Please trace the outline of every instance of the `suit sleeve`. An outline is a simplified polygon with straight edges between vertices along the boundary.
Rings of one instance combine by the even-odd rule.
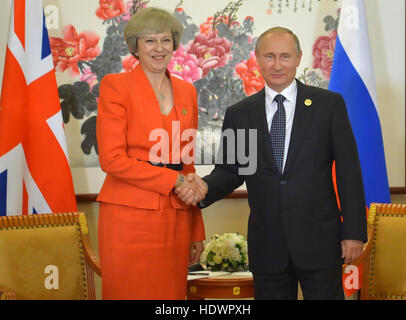
[[[191,238],[191,242],[196,242],[205,240],[205,229],[203,220],[200,208],[196,207],[192,207],[190,208],[192,215]],[[198,126],[198,111],[197,92],[195,88],[196,87],[192,87],[192,95],[191,93],[192,98],[193,118],[193,129],[197,130]],[[185,174],[193,172],[194,174],[195,170],[194,163],[184,164],[184,172]]]
[[[221,139],[215,167],[211,173],[202,179],[208,184],[208,192],[205,199],[202,200],[199,205],[202,208],[206,207],[219,200],[227,196],[244,183],[244,179],[239,174],[238,160],[236,154],[237,148],[236,129],[233,124],[232,117],[230,114],[229,109],[227,109],[223,123]],[[233,139],[228,139],[227,137],[231,132],[235,136],[234,145],[231,145]]]
[[[165,168],[153,166],[146,162],[129,157],[127,153],[127,109],[129,100],[123,88],[123,84],[112,77],[107,76],[101,81],[100,88],[100,96],[98,105],[97,126],[96,130],[99,154],[99,161],[102,170],[108,174],[144,190],[155,192],[166,195],[170,193],[177,179],[178,172]]]
[[[343,219],[341,234],[341,240],[356,240],[367,241],[366,212],[366,208],[363,183],[360,163],[356,143],[348,116],[345,103],[343,98],[340,95],[333,111],[332,124],[333,157],[336,163],[336,174],[337,188],[341,209],[341,215]]]
[[[190,85],[191,89],[190,95],[191,97],[191,111],[193,115],[193,121],[192,128],[189,129],[194,129],[194,141],[196,141],[196,135],[198,127],[198,110],[197,93],[196,88],[192,85]],[[192,163],[184,164],[183,166],[183,170],[184,174],[193,173],[196,171],[194,165],[194,160]],[[196,148],[193,148],[193,159],[194,159]],[[193,145],[196,147],[196,144]]]
[[[205,240],[205,230],[204,223],[201,212],[200,208],[196,207],[192,207],[191,209],[192,215],[191,237],[191,242],[197,242]]]

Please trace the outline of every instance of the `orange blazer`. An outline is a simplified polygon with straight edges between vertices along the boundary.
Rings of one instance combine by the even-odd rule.
[[[102,80],[100,86],[100,95],[98,106],[97,126],[96,130],[98,145],[100,167],[107,175],[98,197],[98,201],[147,209],[158,209],[160,195],[170,196],[170,201],[175,208],[182,209],[191,209],[198,214],[195,223],[202,225],[200,209],[185,205],[172,191],[179,172],[166,168],[154,166],[148,163],[150,150],[158,141],[150,141],[150,133],[155,129],[163,128],[163,122],[158,101],[152,88],[141,66],[139,64],[132,72],[106,75]],[[174,96],[174,107],[180,123],[180,137],[186,129],[197,129],[198,116],[197,97],[196,89],[192,84],[172,76],[167,72],[170,77]],[[192,162],[191,164],[184,164],[182,173],[185,174],[196,171]],[[187,141],[180,141],[180,151],[189,144],[192,140]]]

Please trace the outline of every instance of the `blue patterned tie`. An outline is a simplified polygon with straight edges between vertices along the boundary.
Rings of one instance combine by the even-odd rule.
[[[272,148],[273,156],[277,166],[278,166],[280,172],[282,175],[283,169],[284,150],[285,142],[286,118],[285,109],[283,103],[286,98],[283,95],[279,94],[273,100],[277,102],[277,110],[273,117],[270,130],[270,136]]]

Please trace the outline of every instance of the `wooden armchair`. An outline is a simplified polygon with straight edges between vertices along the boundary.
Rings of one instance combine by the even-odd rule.
[[[374,230],[371,249],[365,260],[362,282],[361,295],[361,299],[382,300],[406,300],[406,204],[394,204],[372,203],[370,207],[368,219],[368,223]]]
[[[95,299],[94,272],[101,276],[100,264],[90,244],[86,216],[82,211],[72,213],[62,213],[9,216],[0,218],[0,299],[24,299],[47,300],[62,299],[66,300],[89,299]]]

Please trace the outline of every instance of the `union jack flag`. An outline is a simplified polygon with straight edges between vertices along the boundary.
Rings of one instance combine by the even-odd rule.
[[[77,210],[76,202],[69,162],[54,68],[44,13],[41,0],[14,0],[12,4],[9,39],[6,54],[0,103],[0,215],[11,215],[73,211]]]

